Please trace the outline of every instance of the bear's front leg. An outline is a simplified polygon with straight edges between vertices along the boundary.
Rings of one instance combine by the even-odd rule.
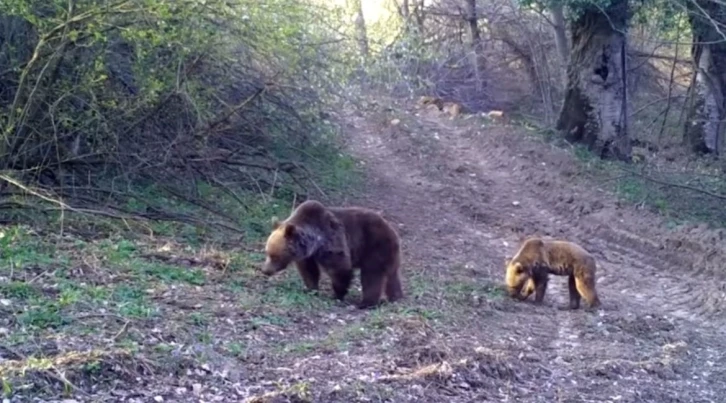
[[[325,268],[325,270],[331,279],[332,286],[335,298],[342,301],[347,294],[349,288],[353,277],[353,271],[349,256],[341,252],[336,252],[326,251],[319,254],[318,259],[318,263]]]
[[[320,269],[317,263],[312,258],[308,258],[300,261],[295,261],[296,265],[306,287],[310,291],[317,291],[319,287]]]

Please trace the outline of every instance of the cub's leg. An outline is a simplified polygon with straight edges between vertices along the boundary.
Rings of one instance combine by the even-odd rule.
[[[318,290],[319,284],[320,275],[320,271],[319,267],[317,263],[314,259],[310,258],[295,262],[299,273],[302,278],[305,285],[308,290],[313,291]]]
[[[601,304],[595,288],[595,280],[594,276],[586,276],[582,277],[575,277],[576,286],[577,290],[582,297],[586,301],[590,308],[596,308]]]
[[[530,277],[526,282],[524,286],[523,295],[521,296],[521,300],[526,300],[531,295],[535,292],[536,289],[534,280]]]
[[[546,277],[542,278],[534,279],[535,285],[535,298],[534,302],[537,304],[541,304],[543,301],[545,296],[548,283],[548,279]]]
[[[578,290],[576,283],[576,278],[573,274],[568,276],[569,300],[570,298],[569,308],[574,310],[579,308],[581,296]]]

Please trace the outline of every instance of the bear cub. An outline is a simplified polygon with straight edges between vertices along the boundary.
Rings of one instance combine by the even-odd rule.
[[[580,305],[580,299],[584,298],[591,309],[600,306],[600,301],[596,291],[596,262],[592,255],[580,246],[572,242],[560,240],[548,240],[535,237],[526,240],[521,246],[517,253],[506,265],[506,276],[505,281],[510,297],[525,301],[534,291],[535,295],[535,303],[541,303],[544,298],[550,274],[568,277],[569,295],[569,309],[578,309]]]
[[[265,246],[266,259],[261,270],[264,274],[270,276],[283,270],[294,261],[307,289],[318,290],[321,269],[330,277],[335,298],[342,301],[349,290],[355,269],[360,269],[360,278],[362,289],[362,299],[357,306],[362,309],[378,305],[384,289],[388,301],[393,302],[402,298],[403,294],[399,274],[401,256],[399,236],[392,226],[377,212],[359,207],[327,207],[315,200],[308,200],[299,205],[285,221],[273,220],[273,227]]]

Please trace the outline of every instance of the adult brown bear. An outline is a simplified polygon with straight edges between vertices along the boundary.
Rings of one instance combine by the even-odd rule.
[[[269,276],[284,270],[291,262],[295,263],[306,287],[310,290],[318,290],[321,269],[330,277],[335,298],[343,300],[348,291],[356,268],[360,269],[360,276],[362,288],[362,299],[357,307],[363,309],[377,305],[384,289],[389,302],[393,302],[403,297],[399,273],[401,257],[399,236],[392,226],[377,212],[359,207],[327,207],[315,200],[308,200],[298,206],[288,218],[281,222],[275,219],[265,247],[267,257],[261,271]]]
[[[578,245],[572,242],[557,240],[546,240],[539,238],[529,238],[522,245],[515,256],[507,263],[505,280],[510,297],[522,300],[527,299],[534,291],[536,303],[541,303],[544,298],[550,274],[568,276],[569,295],[570,299],[569,309],[579,309],[581,297],[585,299],[591,309],[600,305],[600,301],[596,291],[596,263],[592,255]],[[526,288],[522,294],[522,287]]]

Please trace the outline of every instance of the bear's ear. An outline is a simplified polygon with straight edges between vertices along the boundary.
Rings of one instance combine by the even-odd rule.
[[[342,228],[342,224],[334,214],[330,212],[326,212],[326,218],[328,222],[328,225],[331,230],[336,231]]]
[[[286,238],[292,238],[296,236],[298,231],[297,227],[293,224],[287,224],[284,230],[284,234]]]
[[[271,219],[271,221],[272,229],[275,230],[281,225],[281,222],[277,216],[273,216]]]

